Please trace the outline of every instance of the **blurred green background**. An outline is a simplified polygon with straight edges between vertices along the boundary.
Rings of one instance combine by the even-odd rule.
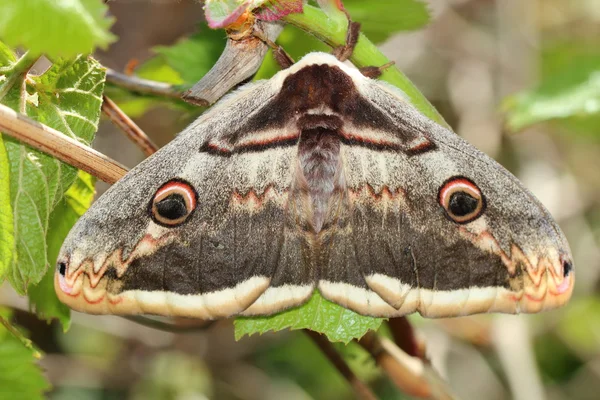
[[[460,399],[600,399],[600,3],[596,0],[427,0],[430,17],[419,8],[406,8],[407,1],[382,0],[346,2],[353,19],[363,23],[365,32],[432,102],[457,133],[499,161],[520,178],[550,210],[567,235],[575,258],[576,286],[572,301],[562,309],[537,315],[487,315],[444,320],[426,320],[415,315],[410,318],[427,345],[427,353],[436,369],[446,378]],[[5,285],[0,290],[0,302],[15,308],[16,321],[31,333],[32,341],[47,354],[40,362],[53,387],[47,397],[54,400],[105,399],[352,399],[351,389],[303,332],[284,332],[254,336],[235,343],[231,321],[218,321],[200,332],[175,334],[147,328],[118,317],[101,317],[72,313],[72,328],[64,335],[60,326],[39,321],[27,311],[26,302]],[[202,6],[192,1],[108,1],[116,22],[112,30],[120,39],[106,51],[95,54],[102,64],[120,71],[133,59],[141,62],[135,72],[141,76],[189,87],[213,66],[224,45],[224,31],[210,31],[203,22]],[[134,96],[109,86],[107,91],[159,145],[165,144],[200,112],[197,108],[148,96]],[[360,377],[371,383],[381,399],[405,399],[358,345],[336,345]],[[145,156],[108,122],[103,121],[93,147],[131,167]],[[287,27],[278,41],[293,57],[326,47],[295,28]],[[269,55],[257,77],[268,77],[277,70]],[[99,194],[107,188],[99,183]]]

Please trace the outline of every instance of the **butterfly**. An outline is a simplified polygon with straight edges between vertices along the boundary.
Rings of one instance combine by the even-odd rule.
[[[426,118],[411,105],[401,90],[367,76],[326,53],[311,53],[270,79],[247,84],[221,100],[157,153],[141,163],[98,199],[72,229],[60,252],[55,275],[55,288],[60,300],[76,310],[101,314],[151,314],[211,319],[240,315],[268,315],[305,303],[316,289],[326,298],[365,316],[394,317],[416,312],[428,317],[445,317],[487,312],[535,312],[560,306],[570,298],[574,282],[573,262],[567,240],[547,210],[511,173],[451,131]]]

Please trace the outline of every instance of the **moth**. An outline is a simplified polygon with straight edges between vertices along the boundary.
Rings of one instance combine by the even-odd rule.
[[[328,300],[367,316],[394,317],[416,312],[428,317],[445,317],[487,312],[536,312],[557,307],[569,300],[574,282],[572,255],[563,233],[542,204],[507,170],[449,130],[421,115],[398,88],[362,75],[360,71],[325,53],[312,53],[270,79],[248,84],[227,96],[185,129],[168,145],[136,167],[98,199],[70,232],[60,252],[55,275],[55,289],[62,302],[77,310],[99,314],[153,314],[211,319],[240,315],[268,315],[303,304],[316,289]]]

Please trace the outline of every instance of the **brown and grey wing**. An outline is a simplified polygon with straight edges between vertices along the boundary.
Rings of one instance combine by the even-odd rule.
[[[383,316],[397,316],[417,311],[426,316],[443,317],[492,311],[507,312],[534,312],[559,306],[568,300],[573,287],[571,252],[562,233],[544,207],[504,168],[451,132],[428,120],[401,99],[394,90],[378,84],[362,88],[364,95],[402,129],[411,129],[411,137],[424,136],[420,143],[430,143],[419,151],[389,147],[372,148],[354,143],[342,144],[341,155],[344,176],[338,196],[332,198],[323,234],[319,288],[325,297],[364,314]],[[365,134],[350,132],[354,137]]]
[[[306,243],[296,227],[297,207],[289,196],[296,153],[294,145],[236,148],[224,127],[242,124],[240,115],[263,106],[272,92],[266,84],[254,87],[211,111],[178,136],[174,141],[135,168],[97,200],[71,231],[61,250],[55,281],[57,293],[63,302],[75,309],[92,313],[177,315],[209,319],[239,314],[269,314],[300,303],[310,296],[315,286]],[[232,143],[232,148],[215,151],[205,144]],[[255,108],[249,99],[255,99]]]

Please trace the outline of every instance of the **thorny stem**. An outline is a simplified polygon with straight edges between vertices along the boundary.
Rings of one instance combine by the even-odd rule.
[[[24,336],[21,332],[14,327],[11,323],[1,316],[0,317],[0,324],[10,333],[24,345],[24,346],[33,351],[33,356],[37,359],[41,359],[41,354],[33,345],[32,341]]]
[[[316,332],[309,330],[305,330],[305,332],[313,341],[334,366],[350,384],[358,398],[362,400],[376,400],[377,398],[370,388],[356,376],[344,360],[332,345],[326,337]]]
[[[35,63],[39,57],[37,56],[32,56],[28,51],[15,63],[6,69],[2,69],[0,72],[3,75],[8,76],[6,81],[0,85],[0,102],[4,97],[13,87],[18,81],[23,81],[26,75]]]

